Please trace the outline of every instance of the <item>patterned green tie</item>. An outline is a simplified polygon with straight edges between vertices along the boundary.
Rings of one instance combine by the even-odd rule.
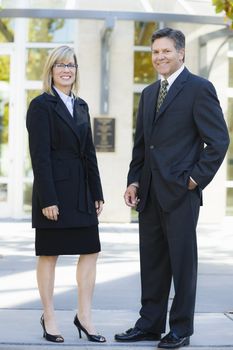
[[[161,83],[161,85],[158,98],[156,111],[157,113],[160,108],[166,96],[167,92],[167,88],[168,82],[167,80],[163,80]]]

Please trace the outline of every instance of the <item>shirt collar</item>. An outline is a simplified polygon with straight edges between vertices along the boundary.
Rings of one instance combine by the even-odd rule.
[[[67,104],[68,101],[72,101],[74,100],[74,96],[72,92],[71,91],[71,96],[67,95],[57,88],[58,87],[53,86],[53,87],[56,91],[61,99],[62,99],[65,104]]]
[[[167,80],[169,85],[167,87],[167,91],[170,88],[173,83],[183,70],[185,67],[183,63],[182,66],[176,71],[165,80]],[[161,83],[164,80],[166,79],[163,77],[161,77]]]

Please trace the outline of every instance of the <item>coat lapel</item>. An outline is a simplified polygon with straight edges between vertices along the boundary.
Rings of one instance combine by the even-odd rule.
[[[80,126],[81,124],[89,122],[88,121],[88,119],[87,112],[84,106],[86,105],[78,98],[76,98],[74,102],[74,111],[73,111],[76,122],[76,125]]]
[[[75,126],[79,136],[81,148],[85,147],[85,142],[88,131],[89,116],[88,113],[86,106],[86,105],[80,98],[76,98],[74,104],[74,109],[73,113],[75,122]]]
[[[163,114],[167,108],[172,102],[176,96],[184,86],[186,82],[189,72],[186,67],[184,69],[174,82],[168,92],[162,105],[160,109],[156,114],[154,122],[155,124],[158,120]]]
[[[56,92],[54,90],[55,96],[53,95],[46,94],[46,97],[48,101],[53,102],[53,106],[54,110],[59,117],[70,127],[78,139],[81,145],[80,125],[88,122],[88,119],[85,110],[84,112],[83,104],[84,104],[82,100],[78,98],[75,99],[74,106],[74,114],[76,118],[73,118],[70,114],[68,110]]]
[[[55,111],[58,115],[61,119],[62,118],[65,123],[69,125],[69,126],[73,131],[79,140],[80,142],[80,138],[77,126],[74,119],[70,114],[63,102],[60,98],[58,98],[57,103],[55,107]]]

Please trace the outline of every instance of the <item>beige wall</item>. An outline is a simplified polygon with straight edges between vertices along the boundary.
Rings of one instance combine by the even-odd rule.
[[[101,217],[101,221],[106,222],[130,222],[130,209],[125,206],[123,199],[123,194],[125,190],[128,167],[131,155],[132,145],[132,117],[133,95],[133,49],[134,27],[132,22],[117,21],[111,37],[110,60],[110,80],[109,103],[109,116],[115,118],[115,152],[104,153],[98,152],[97,154],[103,186],[105,201],[105,205],[103,213]],[[80,70],[80,95],[88,102],[90,110],[91,117],[100,117],[100,44],[101,32],[104,26],[104,22],[100,21],[79,21],[78,30],[78,39],[77,47]]]

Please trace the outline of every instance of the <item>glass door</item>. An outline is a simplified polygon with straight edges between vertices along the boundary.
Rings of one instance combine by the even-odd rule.
[[[9,215],[9,193],[11,166],[10,156],[9,137],[9,121],[10,99],[10,88],[11,56],[11,52],[7,53],[1,52],[4,50],[0,50],[0,217],[4,216]]]

